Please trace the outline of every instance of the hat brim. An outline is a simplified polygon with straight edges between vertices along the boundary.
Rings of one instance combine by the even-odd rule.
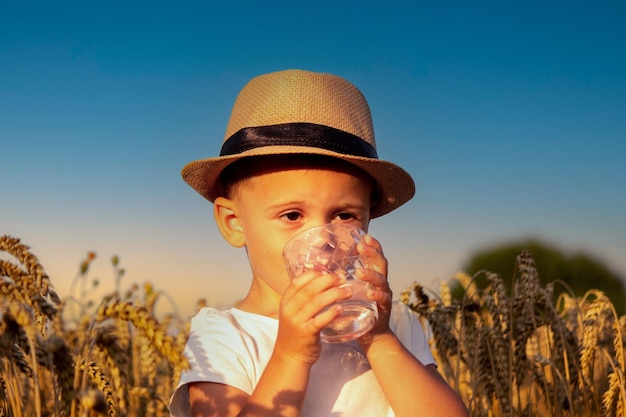
[[[182,170],[182,178],[198,193],[211,202],[222,195],[219,178],[220,174],[226,167],[242,158],[269,155],[292,154],[315,154],[334,157],[353,164],[371,176],[377,183],[379,197],[371,209],[370,216],[376,218],[388,213],[399,207],[411,199],[415,193],[415,185],[410,175],[402,168],[388,161],[339,153],[320,148],[314,148],[303,146],[264,146],[233,155],[202,159],[188,163]]]

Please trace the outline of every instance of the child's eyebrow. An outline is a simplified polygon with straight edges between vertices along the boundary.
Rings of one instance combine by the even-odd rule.
[[[369,211],[370,207],[369,204],[347,204],[343,205],[339,205],[335,211],[357,211],[362,212]]]
[[[336,203],[331,205],[331,211],[345,210],[349,209],[358,210],[369,210],[369,203],[362,202],[359,198],[359,201],[340,201]],[[273,210],[297,207],[305,207],[310,205],[312,203],[306,199],[298,199],[296,200],[287,200],[278,202],[269,206],[268,205],[268,210]]]
[[[295,206],[300,206],[307,205],[309,201],[302,199],[304,200],[291,200],[281,201],[276,203],[269,206],[268,207],[269,210],[282,209]]]

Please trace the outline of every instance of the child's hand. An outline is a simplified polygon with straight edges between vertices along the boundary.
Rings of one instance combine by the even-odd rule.
[[[379,317],[374,327],[365,335],[358,340],[362,346],[367,347],[374,341],[377,335],[390,332],[389,325],[389,320],[392,303],[392,292],[387,281],[388,265],[387,260],[384,256],[380,243],[370,235],[365,235],[358,246],[358,250],[364,262],[364,269],[357,270],[357,278],[361,280],[369,282],[371,287],[368,291],[368,297],[377,303],[378,309]]]
[[[280,302],[278,332],[276,344],[274,350],[275,354],[284,355],[291,359],[310,364],[315,363],[319,357],[321,350],[320,331],[340,314],[342,307],[334,306],[322,312],[324,308],[339,301],[350,297],[352,292],[350,287],[338,288],[346,279],[335,274],[323,273],[319,271],[307,271],[294,278],[283,294]]]

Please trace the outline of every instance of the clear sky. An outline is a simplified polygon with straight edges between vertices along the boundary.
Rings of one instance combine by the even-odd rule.
[[[170,294],[183,312],[190,311],[196,299],[205,298],[212,305],[227,306],[245,294],[250,280],[244,253],[223,243],[212,221],[212,206],[183,182],[179,171],[189,161],[218,154],[233,100],[240,89],[254,75],[292,67],[334,73],[353,81],[367,96],[373,113],[380,156],[404,167],[416,180],[416,198],[398,210],[372,224],[370,232],[381,240],[391,266],[390,279],[397,293],[415,280],[428,285],[451,277],[476,249],[534,235],[569,252],[586,251],[626,277],[626,3],[620,1],[428,2],[378,2],[335,0],[310,2],[162,2],[158,1],[60,2],[5,1],[0,4],[0,233],[19,237],[39,257],[61,296],[66,296],[80,262],[91,249],[97,253],[91,277],[100,279],[104,291],[114,288],[109,258],[117,253],[126,272],[122,286],[148,281]]]

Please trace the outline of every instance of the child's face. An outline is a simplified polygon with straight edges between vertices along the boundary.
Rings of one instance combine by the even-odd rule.
[[[336,171],[320,168],[297,168],[260,174],[251,178],[239,187],[233,199],[236,203],[254,279],[276,293],[281,295],[289,282],[282,256],[282,251],[287,241],[303,230],[328,223],[345,223],[357,226],[364,230],[368,228],[372,191],[372,184],[356,170]]]

